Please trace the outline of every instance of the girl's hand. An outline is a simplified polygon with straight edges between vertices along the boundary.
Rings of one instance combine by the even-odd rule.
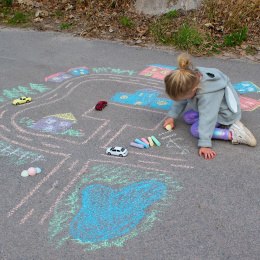
[[[171,125],[171,129],[175,128],[174,127],[174,118],[169,117],[169,118],[166,119],[163,126],[165,129],[167,125]]]
[[[204,155],[206,160],[208,159],[210,160],[214,158],[214,156],[218,155],[211,149],[207,147],[201,147],[199,150],[199,155],[200,157],[203,153]]]

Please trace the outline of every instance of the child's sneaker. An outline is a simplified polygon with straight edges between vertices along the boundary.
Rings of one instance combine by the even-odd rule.
[[[237,120],[238,121],[235,121],[229,129],[232,133],[232,144],[246,144],[250,146],[256,146],[257,142],[255,138],[251,132],[244,126],[244,124]]]

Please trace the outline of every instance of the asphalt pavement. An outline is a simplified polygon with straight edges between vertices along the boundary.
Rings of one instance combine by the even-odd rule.
[[[218,156],[211,161],[198,156],[197,140],[190,134],[190,130],[181,117],[177,120],[175,131],[167,131],[162,126],[172,101],[165,95],[163,77],[176,67],[178,53],[127,46],[119,43],[78,38],[68,34],[1,28],[0,33],[0,202],[0,259],[16,260],[41,259],[47,260],[58,259],[136,260],[209,259],[260,259],[260,193],[259,146],[232,145],[229,141],[213,140],[213,147]],[[195,66],[217,68],[228,75],[239,94],[242,108],[242,121],[254,134],[260,143],[260,64],[235,60],[226,61],[213,57],[192,59]],[[130,142],[153,136],[159,142],[148,148],[131,147]],[[107,148],[116,146],[126,148],[129,155],[122,157],[105,154]],[[32,97],[32,102],[13,106],[12,101],[23,96]],[[94,110],[97,101],[107,101],[108,105],[101,111]],[[22,177],[30,167],[39,168],[35,176]]]

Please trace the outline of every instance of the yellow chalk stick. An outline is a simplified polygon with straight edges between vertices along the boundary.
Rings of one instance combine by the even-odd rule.
[[[148,137],[148,140],[151,147],[155,144],[154,143],[151,137]]]

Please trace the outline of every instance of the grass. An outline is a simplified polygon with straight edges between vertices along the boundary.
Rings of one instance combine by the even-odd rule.
[[[60,30],[68,29],[70,25],[68,24],[70,23],[62,23],[60,26]]]
[[[133,28],[136,26],[134,24],[131,20],[131,19],[126,16],[123,16],[120,20],[119,18],[119,22],[124,26],[132,29]]]
[[[204,0],[201,9],[202,14],[204,15],[203,20],[199,20],[198,16],[194,15],[193,19],[191,17],[185,19],[179,15],[177,11],[172,11],[164,15],[159,16],[149,27],[151,33],[156,41],[168,45],[172,45],[184,50],[194,53],[198,52],[205,51],[209,54],[213,53],[219,53],[224,47],[234,47],[242,45],[248,38],[249,25],[252,27],[252,20],[256,21],[259,19],[260,7],[260,0],[223,0],[219,1],[213,0]],[[203,22],[212,24],[212,28],[207,28],[203,26]],[[256,31],[260,25],[258,21],[255,27]],[[252,53],[251,48],[245,51]],[[181,20],[183,24],[179,24]]]
[[[179,29],[175,32],[173,36],[174,40],[174,45],[180,48],[180,49],[189,50],[193,50],[191,49],[196,48],[199,46],[203,44],[204,36],[199,31],[196,27],[196,26],[191,24],[188,22],[184,23],[186,24],[181,25]]]
[[[241,45],[243,41],[247,40],[247,34],[248,28],[247,26],[243,28],[238,30],[238,32],[233,32],[229,35],[226,35],[224,38],[224,44],[229,47],[240,45]]]

